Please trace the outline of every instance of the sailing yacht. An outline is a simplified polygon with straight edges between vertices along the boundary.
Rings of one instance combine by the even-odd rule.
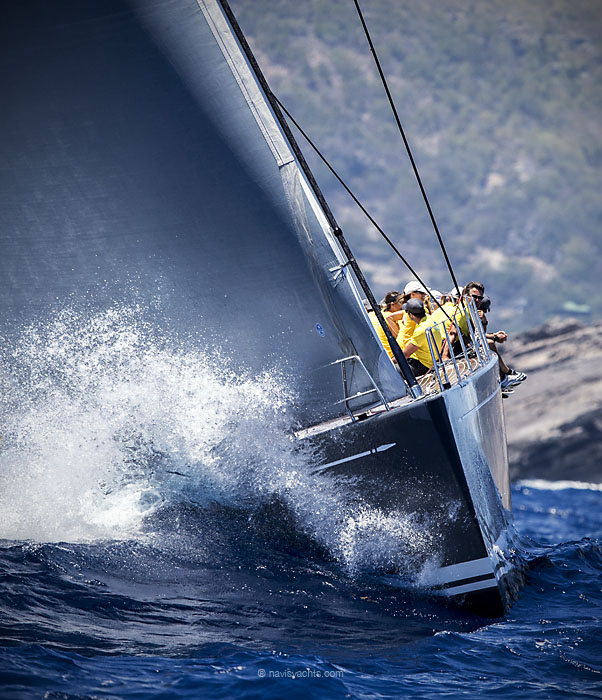
[[[419,384],[401,355],[396,367],[384,350],[361,302],[365,295],[379,314],[380,310],[225,0],[34,0],[5,7],[2,36],[4,113],[2,206],[0,210],[1,334],[9,339],[23,324],[48,318],[57,300],[72,299],[102,307],[127,298],[135,286],[137,299],[163,294],[161,307],[167,330],[181,331],[220,348],[245,374],[261,373],[277,365],[295,394],[296,440],[310,442],[321,459],[314,469],[350,484],[361,501],[383,512],[413,513],[435,533],[420,581],[427,590],[486,615],[502,615],[515,595],[518,583],[512,556],[508,467],[497,361],[488,350],[477,315],[472,311],[471,336],[459,357],[445,361],[433,350],[434,370]],[[393,586],[400,575],[395,570],[383,573]]]

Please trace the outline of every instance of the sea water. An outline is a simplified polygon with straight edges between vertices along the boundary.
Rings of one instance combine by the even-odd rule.
[[[275,370],[260,377],[240,377],[219,354],[205,355],[186,343],[160,337],[135,307],[113,308],[96,316],[65,310],[43,325],[29,327],[4,347],[1,372],[0,523],[0,698],[370,698],[492,696],[507,698],[602,697],[602,485],[573,482],[524,481],[513,486],[515,528],[529,579],[518,600],[503,619],[489,621],[445,605],[420,587],[420,573],[434,534],[411,514],[371,509],[312,469],[318,456],[291,441],[293,397]],[[392,589],[376,573],[393,566],[405,573],[405,586]]]

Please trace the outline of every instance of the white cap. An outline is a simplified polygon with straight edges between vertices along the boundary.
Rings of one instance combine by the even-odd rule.
[[[427,294],[428,292],[418,281],[412,280],[405,285],[403,292],[405,294],[409,294],[413,292],[419,292]]]
[[[429,295],[433,298],[438,301],[440,301],[442,294],[439,290],[433,289],[429,289]]]
[[[448,293],[447,296],[449,296],[455,298],[460,298],[462,294],[461,290],[457,287],[453,287]]]

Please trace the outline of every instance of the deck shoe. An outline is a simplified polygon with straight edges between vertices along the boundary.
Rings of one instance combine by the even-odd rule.
[[[522,373],[511,373],[507,375],[501,380],[500,385],[503,390],[521,384],[526,378],[526,374]]]
[[[526,380],[527,376],[524,372],[517,371],[513,369],[509,368],[509,374],[507,375],[511,380],[521,382],[525,380]]]

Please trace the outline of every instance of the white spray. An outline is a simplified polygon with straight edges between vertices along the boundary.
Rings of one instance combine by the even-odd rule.
[[[5,349],[0,386],[0,420],[3,443],[0,447],[0,537],[13,540],[88,542],[100,539],[144,538],[147,517],[164,504],[189,499],[201,504],[213,501],[249,506],[277,497],[284,501],[302,530],[325,546],[352,573],[376,567],[408,569],[433,546],[433,534],[411,515],[370,508],[340,483],[335,485],[327,475],[312,474],[317,457],[308,446],[301,448],[293,438],[292,410],[294,399],[276,370],[253,378],[233,375],[226,359],[194,349],[175,346],[144,321],[139,306],[116,306],[104,312],[88,315],[66,309],[49,322],[27,328],[13,347]]]

